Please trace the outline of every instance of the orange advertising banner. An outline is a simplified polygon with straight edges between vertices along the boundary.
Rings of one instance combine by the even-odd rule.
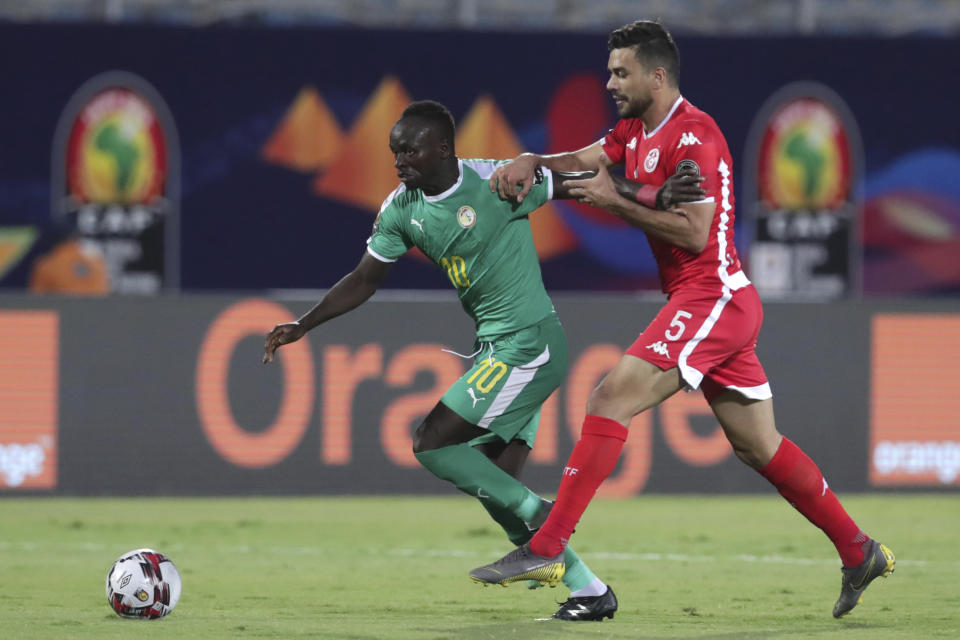
[[[960,484],[960,397],[955,384],[960,376],[960,314],[877,314],[872,321],[872,365],[869,483],[874,486],[943,486]]]
[[[58,368],[58,344],[59,330],[58,313],[51,311],[2,311],[0,315],[0,491],[11,489],[54,489],[57,485]]]

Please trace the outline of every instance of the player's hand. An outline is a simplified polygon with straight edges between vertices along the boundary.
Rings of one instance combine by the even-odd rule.
[[[657,193],[656,204],[658,209],[665,210],[671,210],[678,204],[696,202],[704,199],[706,194],[701,185],[705,178],[693,169],[683,169],[666,180]]]
[[[609,161],[604,162],[605,155],[601,154],[596,176],[588,179],[576,180],[569,180],[565,183],[569,188],[569,194],[580,202],[616,213],[616,208],[622,199],[618,192],[608,169],[610,165]]]
[[[276,351],[280,346],[294,342],[300,339],[307,332],[299,322],[290,322],[277,325],[269,332],[266,338],[264,352],[262,360],[263,363],[273,362]]]
[[[538,158],[532,154],[522,154],[513,160],[496,168],[489,181],[490,191],[498,194],[502,200],[516,200],[519,204],[530,191],[534,183],[535,171],[538,165]],[[518,193],[517,189],[518,184],[521,188]]]

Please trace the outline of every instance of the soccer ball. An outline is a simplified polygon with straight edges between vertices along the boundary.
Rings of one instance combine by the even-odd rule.
[[[182,585],[179,573],[171,560],[162,554],[151,549],[145,548],[131,551],[123,555],[114,562],[106,578],[106,594],[108,602],[115,612],[122,617],[152,619],[162,618],[174,609],[180,597]]]

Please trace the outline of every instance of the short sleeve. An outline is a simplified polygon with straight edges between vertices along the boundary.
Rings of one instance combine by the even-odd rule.
[[[513,202],[511,217],[516,218],[528,215],[551,199],[553,195],[553,175],[551,170],[544,167],[538,167],[536,171],[532,188],[524,199],[522,203],[517,204]]]
[[[624,124],[625,120],[620,120],[615,127],[605,136],[601,140],[602,148],[604,152],[613,164],[621,164],[625,162],[627,138]]]
[[[371,235],[367,241],[367,251],[375,258],[383,262],[393,262],[403,255],[413,246],[413,242],[404,232],[402,221],[403,213],[395,198],[399,193],[402,187],[390,194],[384,202],[374,223]]]

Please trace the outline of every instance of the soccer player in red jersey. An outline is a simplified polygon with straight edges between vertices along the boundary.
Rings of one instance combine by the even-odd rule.
[[[842,590],[832,612],[838,618],[856,606],[869,582],[894,570],[895,556],[886,546],[867,536],[847,514],[815,464],[799,447],[779,433],[775,425],[771,389],[754,349],[764,313],[757,293],[742,268],[734,241],[733,163],[724,137],[714,120],[681,96],[678,83],[679,54],[670,33],[657,22],[639,21],[614,30],[609,37],[609,89],[621,118],[609,135],[582,150],[547,156],[523,154],[491,176],[491,188],[508,198],[520,183],[519,199],[526,193],[538,164],[559,171],[597,171],[594,177],[569,183],[577,199],[608,211],[646,232],[668,302],[589,397],[582,433],[563,472],[557,500],[547,520],[528,543],[496,562],[471,571],[471,577],[480,582],[506,584],[525,577],[563,573],[563,551],[581,516],[602,482],[613,471],[634,416],[655,406],[682,389],[701,389],[739,459],[761,473],[792,505],[831,539],[842,560]],[[677,170],[701,175],[707,198],[668,212],[655,210],[656,187]],[[630,183],[612,178],[607,169],[610,164],[623,164]]]

